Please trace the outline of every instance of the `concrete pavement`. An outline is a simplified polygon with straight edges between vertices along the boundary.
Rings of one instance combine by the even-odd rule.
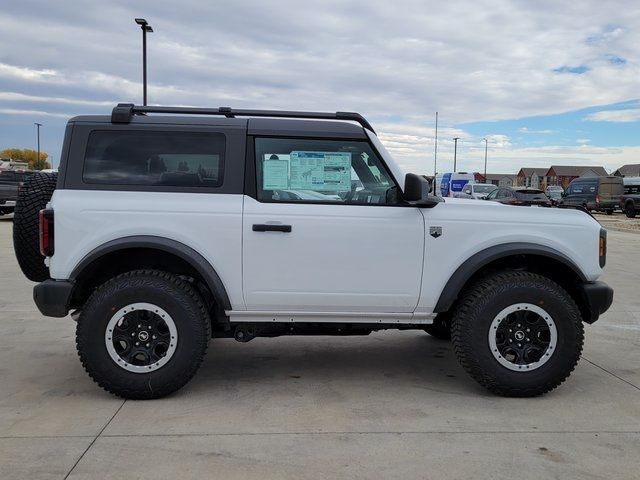
[[[231,340],[213,340],[203,367],[189,385],[169,398],[146,402],[124,401],[101,391],[84,372],[75,352],[73,320],[42,318],[31,299],[31,283],[22,277],[12,252],[10,220],[0,218],[0,479],[81,478],[279,478],[575,478],[636,479],[640,466],[640,234],[609,231],[609,261],[604,279],[616,289],[615,304],[594,326],[587,326],[584,356],[570,379],[554,392],[536,399],[506,399],[493,396],[476,385],[456,363],[450,345],[420,332],[385,332],[363,337],[297,337],[255,340],[245,345]]]

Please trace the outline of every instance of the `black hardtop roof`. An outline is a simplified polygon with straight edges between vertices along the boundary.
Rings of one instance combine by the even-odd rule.
[[[154,124],[235,126],[246,128],[249,135],[284,135],[321,137],[366,138],[364,127],[375,133],[372,127],[361,115],[351,112],[328,113],[324,112],[298,112],[267,110],[237,110],[226,107],[214,108],[171,107],[151,106],[138,107],[131,104],[119,104],[114,109],[111,116],[101,115],[88,115],[73,117],[69,122],[84,123],[107,123],[115,125],[124,124]],[[161,115],[148,115],[148,113],[158,113]]]

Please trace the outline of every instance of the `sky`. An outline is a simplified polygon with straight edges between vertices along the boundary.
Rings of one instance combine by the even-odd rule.
[[[148,35],[149,104],[326,111],[358,111],[372,123],[382,141],[406,170],[428,175],[434,172],[435,111],[439,114],[437,171],[452,171],[454,137],[458,137],[458,171],[484,171],[484,138],[488,138],[488,173],[515,173],[522,167],[547,167],[553,164],[602,165],[610,172],[626,163],[640,163],[640,3],[635,0],[562,2],[541,0],[413,1],[344,0],[304,1],[285,0],[224,2],[145,0],[57,1],[3,0],[0,12],[0,148],[36,148],[35,122],[41,123],[41,147],[58,164],[66,120],[78,114],[108,114],[117,102],[141,103],[141,33],[133,18],[145,17],[155,30]]]

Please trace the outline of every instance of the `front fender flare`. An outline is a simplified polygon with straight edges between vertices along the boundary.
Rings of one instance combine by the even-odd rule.
[[[482,268],[494,261],[516,255],[534,255],[547,257],[556,260],[568,267],[579,277],[581,281],[586,282],[587,278],[577,265],[567,256],[550,247],[526,242],[514,242],[493,246],[474,254],[458,267],[446,284],[441,293],[434,309],[435,313],[448,311],[456,300],[467,281]]]

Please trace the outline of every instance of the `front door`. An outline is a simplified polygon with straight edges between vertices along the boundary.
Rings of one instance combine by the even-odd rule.
[[[289,139],[283,138],[255,138],[256,196],[245,196],[243,220],[243,292],[247,310],[254,311],[287,312],[411,313],[417,305],[421,282],[424,244],[424,221],[419,209],[399,204],[397,187],[381,160],[366,141]]]

